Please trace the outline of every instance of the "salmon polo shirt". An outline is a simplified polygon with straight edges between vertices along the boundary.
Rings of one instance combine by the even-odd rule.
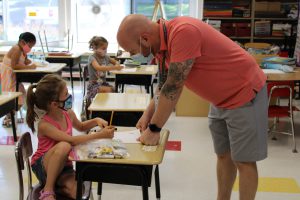
[[[253,57],[230,39],[209,25],[197,19],[189,17],[178,17],[169,21],[159,20],[160,28],[160,40],[161,38],[160,50],[156,57],[161,63],[163,52],[166,52],[166,65],[168,69],[170,63],[182,62],[190,59],[194,59],[194,64],[185,82],[186,87],[219,108],[231,109],[239,107],[253,99],[258,91],[265,85],[266,79],[265,75],[258,65]],[[163,21],[167,31],[167,44],[164,39]]]

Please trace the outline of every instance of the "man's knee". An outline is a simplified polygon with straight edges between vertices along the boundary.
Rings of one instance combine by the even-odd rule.
[[[217,157],[219,161],[221,161],[232,160],[231,156],[231,152],[227,152],[222,154],[217,154]]]
[[[248,170],[250,169],[255,170],[257,169],[256,164],[256,162],[235,162],[235,164],[237,167],[237,168],[240,172],[243,171]]]

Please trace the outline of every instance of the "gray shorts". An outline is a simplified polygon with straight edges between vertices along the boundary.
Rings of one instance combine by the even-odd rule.
[[[256,95],[256,97],[241,107],[233,109],[228,109],[218,108],[212,105],[208,116],[209,120],[209,126],[212,136],[216,154],[221,155],[227,152],[231,151],[232,160],[242,162],[253,162],[265,159],[267,156],[267,140],[268,118],[268,109],[267,90],[265,85]]]

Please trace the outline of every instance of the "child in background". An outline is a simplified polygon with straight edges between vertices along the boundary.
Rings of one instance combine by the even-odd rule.
[[[26,122],[33,132],[35,132],[34,123],[37,119],[37,111],[38,109],[46,111],[46,113],[38,123],[37,129],[38,137],[38,146],[37,150],[32,157],[31,164],[33,171],[41,183],[44,187],[40,194],[40,199],[55,199],[55,187],[64,195],[71,198],[76,198],[76,187],[75,174],[72,166],[72,162],[67,159],[73,146],[95,139],[104,138],[113,138],[114,132],[114,127],[108,125],[106,121],[100,118],[96,118],[82,122],[78,120],[75,114],[71,109],[72,103],[72,97],[69,93],[65,81],[56,75],[50,74],[42,78],[37,84],[31,85],[28,89],[27,100],[26,102],[28,107],[27,109]],[[72,136],[72,126],[79,131],[86,131],[96,126],[104,127],[100,132],[84,135]]]
[[[27,54],[31,51],[31,49],[36,43],[36,38],[32,33],[28,32],[23,32],[25,33],[20,34],[18,43],[12,47],[4,57],[3,59],[3,63],[1,67],[1,75],[2,91],[11,92],[16,92],[16,76],[13,70],[22,69],[35,69],[36,65],[31,62],[32,61],[27,58]],[[22,106],[26,95],[26,92],[23,84],[19,84],[18,91],[23,93],[23,96],[18,98],[18,102],[19,108]],[[11,126],[11,122],[10,115],[7,115],[3,121],[3,125],[7,127]],[[23,121],[18,121],[21,122]]]
[[[113,92],[114,90],[113,86],[109,85],[110,84],[106,82],[106,73],[107,71],[116,70],[121,70],[123,67],[119,65],[119,63],[115,60],[111,58],[107,55],[107,52],[108,42],[104,37],[94,36],[89,42],[89,48],[93,50],[94,54],[90,56],[89,55],[88,61],[89,83],[87,89],[87,99],[90,100],[95,97],[96,93],[104,93]]]

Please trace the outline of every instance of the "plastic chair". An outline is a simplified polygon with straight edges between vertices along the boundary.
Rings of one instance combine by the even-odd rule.
[[[291,135],[293,139],[293,153],[297,153],[295,137],[294,122],[293,111],[300,111],[296,108],[298,107],[293,106],[294,83],[293,81],[292,81],[276,81],[272,82],[269,82],[267,86],[269,99],[268,116],[270,118],[274,118],[274,122],[270,128],[269,130],[270,134],[272,132],[276,133],[277,132],[285,134]],[[291,128],[291,132],[280,132],[276,130],[276,127],[279,122],[279,118],[283,118],[284,117],[288,117],[290,120]],[[288,99],[288,101],[287,105],[281,105],[280,103],[280,99],[283,98]],[[273,98],[277,99],[275,105],[271,104],[271,99]],[[278,139],[275,136],[271,139],[276,140]]]
[[[38,200],[39,194],[43,187],[40,183],[39,183],[33,186],[32,183],[32,176],[31,167],[29,159],[33,152],[30,133],[26,131],[20,138],[15,147],[15,155],[16,159],[17,167],[19,182],[19,200],[24,200],[24,189],[23,174],[23,170],[27,169],[28,185],[28,194],[26,198],[28,200]],[[85,188],[85,190],[83,194],[82,199],[89,199],[91,188],[91,182],[84,182]],[[56,199],[61,200],[70,200],[70,198],[63,197],[58,194],[57,195]]]

